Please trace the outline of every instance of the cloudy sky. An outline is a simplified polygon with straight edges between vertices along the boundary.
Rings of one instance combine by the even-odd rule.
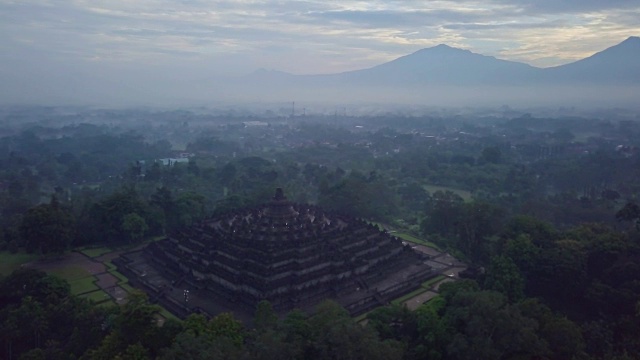
[[[630,37],[640,35],[640,0],[562,0],[350,1],[292,1],[288,0],[272,1],[249,0],[229,1],[181,0],[0,0],[0,60],[4,68],[32,66],[77,67],[94,64],[131,67],[184,67],[205,68],[212,73],[246,74],[261,67],[301,74],[338,72],[369,67],[421,49],[442,43],[484,54],[544,67],[561,64],[585,57]]]

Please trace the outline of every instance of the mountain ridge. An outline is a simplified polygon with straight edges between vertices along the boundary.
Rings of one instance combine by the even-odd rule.
[[[543,68],[516,61],[502,59],[443,44],[421,49],[390,61],[367,68],[338,73],[317,75],[296,75],[275,70],[263,71],[260,76],[282,84],[288,81],[329,84],[333,81],[339,84],[411,86],[416,85],[506,85],[587,83],[598,84],[640,84],[640,43],[640,37],[631,36],[621,42],[585,58],[566,64],[553,67]]]

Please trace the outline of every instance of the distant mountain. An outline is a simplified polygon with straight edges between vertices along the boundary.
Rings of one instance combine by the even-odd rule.
[[[640,84],[640,37],[630,37],[624,41],[584,59],[564,65],[552,68],[544,69],[546,77],[554,82],[573,83],[614,84]]]
[[[414,53],[368,69],[344,73],[339,75],[343,81],[367,84],[392,84],[396,85],[405,84],[437,84],[460,85],[480,84],[487,85],[519,83],[537,77],[541,70],[526,64],[498,59],[441,44],[434,47],[420,50]]]
[[[383,64],[366,69],[326,75],[294,75],[283,72],[260,70],[249,76],[246,80],[252,79],[258,82],[267,82],[274,86],[283,86],[287,84],[302,86],[379,86],[409,87],[423,85],[480,86],[525,85],[579,85],[590,84],[626,85],[633,84],[640,85],[640,37],[631,37],[621,43],[581,60],[565,65],[549,68],[537,68],[527,64],[499,59],[448,46],[443,44],[418,51]]]
[[[560,106],[571,105],[595,107],[600,106],[638,106],[640,100],[640,37],[631,37],[621,43],[584,59],[565,65],[549,68],[538,68],[522,63],[503,60],[444,45],[424,49],[371,68],[334,74],[316,75],[296,75],[275,71],[260,70],[235,81],[222,83],[223,95],[232,100],[249,98],[264,102],[294,99],[298,101],[341,103],[372,103],[455,105],[481,105]]]

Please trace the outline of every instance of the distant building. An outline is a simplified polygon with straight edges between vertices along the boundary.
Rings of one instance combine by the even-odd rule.
[[[188,163],[190,159],[186,158],[165,158],[161,159],[155,160],[166,166],[173,166],[178,163]]]

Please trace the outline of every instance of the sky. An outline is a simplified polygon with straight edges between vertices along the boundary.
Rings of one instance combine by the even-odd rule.
[[[104,102],[134,103],[146,99],[151,103],[190,101],[197,98],[206,100],[228,95],[224,76],[244,76],[261,69],[282,71],[294,74],[327,74],[369,68],[428,47],[444,44],[503,59],[523,62],[540,67],[556,66],[584,58],[633,36],[640,36],[640,0],[487,0],[353,1],[307,0],[298,1],[222,0],[0,0],[0,103],[86,103],[98,99]]]
[[[0,0],[0,59],[6,69],[16,65],[40,67],[78,67],[102,64],[118,67],[206,68],[212,74],[244,74],[263,68],[302,74],[333,73],[370,67],[416,51],[442,43],[503,59],[519,61],[542,67],[557,65],[580,59],[620,42],[630,36],[640,35],[640,0],[548,0],[364,1],[267,1],[251,0],[229,1],[181,0]]]

